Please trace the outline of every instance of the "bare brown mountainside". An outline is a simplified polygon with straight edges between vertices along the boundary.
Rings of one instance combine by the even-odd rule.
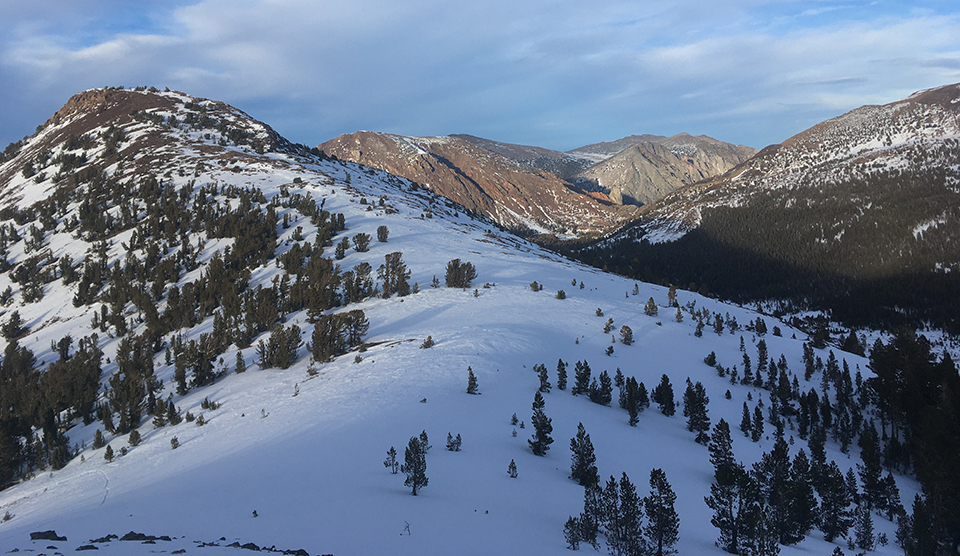
[[[585,157],[540,147],[514,144],[499,142],[470,135],[456,134],[450,136],[465,140],[477,146],[519,163],[535,167],[554,174],[562,179],[570,179],[594,164],[593,160]]]
[[[634,207],[619,206],[603,194],[587,194],[575,189],[552,173],[515,161],[460,137],[411,137],[364,131],[339,136],[316,147],[327,155],[358,163],[412,180],[448,198],[509,228],[536,233],[547,233],[568,237],[609,233],[637,216],[639,211]]]
[[[623,203],[649,204],[680,188],[721,174],[752,157],[758,151],[749,147],[722,142],[706,136],[694,136],[682,133],[671,137],[645,136],[633,136],[609,143],[602,143],[581,148],[571,152],[583,157],[602,158],[594,165],[578,174],[574,180],[579,186],[615,195],[618,189]],[[632,141],[632,143],[614,154],[608,153]]]

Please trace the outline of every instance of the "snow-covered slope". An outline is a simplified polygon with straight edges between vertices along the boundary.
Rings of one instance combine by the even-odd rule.
[[[140,426],[141,444],[129,447],[127,435],[105,438],[118,457],[109,463],[91,443],[100,424],[76,422],[66,433],[78,453],[62,470],[42,470],[0,493],[0,546],[6,551],[70,552],[97,539],[130,531],[172,538],[149,544],[116,540],[94,543],[102,554],[195,553],[199,543],[217,543],[201,554],[234,554],[231,542],[318,554],[567,554],[561,529],[568,516],[581,512],[583,489],[571,480],[569,442],[581,421],[593,439],[601,478],[626,472],[644,495],[650,470],[662,467],[677,493],[681,554],[721,554],[704,500],[714,475],[706,448],[695,441],[681,416],[665,417],[652,406],[632,428],[623,409],[600,405],[556,388],[544,395],[556,442],[544,458],[529,450],[531,404],[540,382],[532,366],[545,363],[555,387],[557,359],[573,364],[587,360],[595,373],[621,371],[653,388],[666,373],[679,399],[686,378],[702,382],[710,396],[710,420],[738,423],[745,400],[751,407],[770,393],[731,382],[702,361],[711,350],[727,369],[741,362],[740,340],[754,357],[760,337],[740,327],[697,335],[695,312],[710,311],[745,325],[759,315],[684,291],[676,292],[683,322],[677,322],[665,288],[626,280],[567,260],[506,233],[406,181],[360,166],[271,150],[259,155],[247,145],[220,145],[216,136],[165,122],[141,129],[173,151],[150,169],[195,200],[214,183],[219,189],[202,202],[236,206],[223,192],[231,186],[259,189],[290,227],[281,228],[277,256],[316,238],[317,226],[281,200],[300,194],[345,217],[346,229],[334,240],[389,227],[388,242],[372,242],[369,251],[348,250],[337,263],[345,270],[365,262],[376,268],[388,253],[400,251],[420,292],[403,297],[371,298],[326,313],[362,308],[371,324],[363,347],[323,364],[313,363],[305,346],[289,369],[259,369],[255,346],[240,351],[248,371],[234,373],[238,347],[231,344],[214,365],[226,373],[213,384],[177,394],[173,366],[156,352],[155,373],[165,386],[158,396],[206,420],[156,428],[146,416]],[[50,345],[69,333],[76,339],[94,333],[91,322],[99,304],[73,306],[77,286],[46,282],[41,299],[26,304],[18,286],[6,314],[18,310],[29,330],[18,343],[32,350],[43,368],[57,357]],[[424,430],[434,446],[427,456],[429,484],[416,497],[381,463],[391,445],[400,451]],[[93,258],[92,245],[65,224],[80,207],[71,203],[42,238],[52,257]],[[19,157],[1,167],[3,194],[23,208],[57,190],[15,176],[25,160]],[[783,333],[763,337],[771,356],[783,354],[792,373],[802,374],[802,333],[764,316]],[[229,239],[192,235],[164,256],[198,243],[196,266],[173,281],[181,287],[201,276],[216,253],[233,244]],[[455,257],[474,264],[479,274],[471,289],[429,287]],[[108,256],[112,267],[129,257],[146,258],[142,249],[130,249],[134,227],[111,238]],[[749,465],[773,446],[770,432],[756,444],[735,432],[736,457]],[[248,288],[268,287],[284,273],[273,258],[250,272]],[[117,371],[115,328],[96,337],[105,356],[103,381]],[[828,553],[834,548],[816,531],[796,547],[784,547],[783,554]],[[198,339],[213,329],[213,316],[164,336],[163,341]],[[635,343],[626,345],[602,330],[607,319],[632,329]],[[203,101],[158,93],[182,122],[186,107]],[[846,471],[859,461],[829,441],[826,454]],[[122,176],[134,165],[91,154],[105,172]],[[10,244],[8,258],[15,267],[28,258],[24,239]],[[311,337],[306,310],[284,314],[284,325],[298,324]],[[37,142],[64,124],[53,124],[22,148],[23,156],[36,157]],[[146,326],[131,303],[122,308],[134,334]],[[30,532],[54,530],[68,541],[30,541]],[[463,437],[462,452],[444,450],[447,432]],[[851,368],[869,375],[865,359],[843,353]],[[468,368],[478,376],[480,395],[466,394]],[[904,501],[918,489],[912,480],[897,477]],[[893,539],[893,524],[876,517],[877,528]],[[791,455],[806,444],[790,428]],[[649,297],[659,305],[659,315],[644,314]],[[514,459],[520,476],[510,479],[505,470]],[[0,289],[15,284],[7,271],[0,278]],[[217,410],[202,409],[205,398],[222,405]],[[510,425],[514,412],[528,427]],[[428,336],[436,342],[430,349],[420,348]],[[124,207],[107,207],[117,219]],[[27,237],[29,224],[20,224],[20,236]],[[819,384],[819,373],[803,389]],[[140,137],[132,126],[126,136]]]

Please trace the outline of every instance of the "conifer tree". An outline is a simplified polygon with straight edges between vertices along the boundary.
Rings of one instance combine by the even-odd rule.
[[[580,520],[570,515],[564,526],[564,537],[570,550],[578,550],[581,539],[581,528],[582,528]]]
[[[705,445],[709,439],[707,433],[710,427],[710,423],[707,406],[709,402],[709,398],[706,394],[705,389],[699,381],[694,386],[688,377],[687,382],[687,387],[684,394],[684,405],[683,414],[688,417],[687,426],[688,430],[696,433],[696,442]]]
[[[114,458],[114,452],[111,446],[107,444],[106,449],[104,455],[104,459],[111,463]]]
[[[517,478],[518,474],[517,467],[515,462],[512,458],[511,461],[509,465],[508,466],[508,471],[507,469],[508,475],[512,478]]]
[[[740,427],[741,432],[743,433],[745,437],[750,437],[753,429],[752,422],[751,414],[748,408],[746,401],[743,402],[742,417]]]
[[[649,316],[656,316],[658,313],[658,307],[652,297],[650,297],[645,305],[644,310],[645,314]]]
[[[647,543],[649,554],[656,556],[663,556],[677,552],[672,548],[679,539],[679,518],[674,507],[676,496],[662,469],[656,468],[651,471],[650,480],[651,493],[643,499],[644,506],[648,521],[644,528],[644,533]]]
[[[612,382],[607,371],[603,370],[599,376],[599,380],[592,381],[588,391],[589,398],[593,402],[602,405],[609,405],[612,400]]]
[[[399,469],[400,465],[397,459],[397,450],[392,446],[387,452],[387,456],[383,463],[386,468],[390,469],[392,474],[397,474]]]
[[[639,413],[642,409],[640,397],[639,385],[634,377],[630,377],[626,379],[624,391],[625,393],[625,408],[628,413],[628,424],[635,427],[639,421]]]
[[[100,429],[96,429],[92,447],[96,449],[102,448],[105,444],[104,438]]]
[[[424,453],[428,452],[432,447],[429,443],[428,436],[425,430],[422,430],[419,436],[419,440]]]
[[[543,363],[534,366],[534,371],[538,373],[540,383],[539,387],[539,391],[545,393],[549,393],[552,385],[549,381],[549,378],[547,368]]]
[[[238,374],[242,373],[246,371],[246,364],[242,353],[238,350],[236,357],[235,372]]]
[[[858,548],[868,551],[872,551],[875,543],[874,528],[870,509],[867,505],[862,503],[858,506],[856,511],[855,534],[855,541]]]
[[[633,342],[633,334],[632,330],[629,326],[623,325],[620,330],[621,343],[625,345],[631,345]]]
[[[831,542],[836,538],[845,536],[853,522],[850,508],[851,498],[842,473],[836,463],[831,461],[826,467],[818,493],[821,501],[818,523],[818,528],[823,532],[825,540]]]
[[[543,411],[545,403],[539,390],[535,395],[534,401],[532,405],[533,411],[531,421],[535,429],[534,435],[528,442],[533,453],[538,456],[544,456],[553,442],[551,435],[553,429],[552,424],[552,420],[545,415]]]
[[[818,510],[818,505],[815,495],[809,461],[804,450],[800,449],[796,455],[791,466],[789,482],[789,505],[790,519],[797,535],[801,538],[807,535],[816,523],[816,517]]]
[[[751,513],[753,493],[756,489],[751,477],[742,466],[734,458],[729,427],[725,420],[721,419],[714,428],[708,448],[711,454],[710,461],[714,465],[715,473],[709,496],[704,499],[706,503],[714,512],[710,523],[719,529],[718,546],[729,553],[742,554],[747,552],[741,550],[744,537],[748,535],[749,518]]]
[[[567,386],[567,365],[562,359],[558,359],[557,372],[557,388],[560,390],[565,390]]]
[[[603,494],[602,488],[598,485],[590,487],[584,488],[584,508],[578,519],[578,523],[580,527],[580,542],[588,543],[596,549],[599,549],[598,537],[600,525],[605,521],[605,516]]]
[[[128,439],[128,444],[133,447],[138,446],[141,441],[141,437],[139,432],[137,429],[133,429],[130,433]]]
[[[411,437],[405,452],[405,458],[400,470],[406,474],[405,485],[412,488],[412,493],[415,497],[420,489],[425,487],[429,484],[429,480],[426,474],[426,455],[427,447],[416,437]]]
[[[761,408],[758,404],[754,409],[753,416],[753,421],[751,433],[751,441],[757,442],[762,438],[764,430],[764,420]]]
[[[661,413],[667,416],[671,416],[675,414],[675,405],[673,388],[668,376],[663,374],[660,382],[653,392],[652,397],[653,401],[659,405]]]
[[[572,453],[571,460],[571,479],[577,481],[581,486],[590,487],[599,484],[599,477],[597,468],[595,464],[596,459],[593,446],[589,436],[581,421],[578,425],[577,435],[571,439],[570,448]]]
[[[456,435],[454,438],[450,432],[448,433],[446,445],[447,450],[457,452],[461,451],[462,439],[460,434]]]
[[[607,533],[607,542],[612,554],[626,556],[640,556],[648,552],[643,532],[642,521],[643,515],[642,502],[638,496],[635,487],[624,472],[619,482],[619,488],[617,492],[615,480],[613,490],[616,495],[615,503],[608,504],[608,510],[612,515],[608,516],[606,529]]]
[[[478,389],[478,384],[477,379],[471,367],[468,367],[468,380],[467,393],[475,395],[479,394]]]
[[[578,361],[575,365],[575,383],[571,391],[573,395],[585,394],[589,392],[589,387],[591,379],[591,370],[588,363],[585,361]]]

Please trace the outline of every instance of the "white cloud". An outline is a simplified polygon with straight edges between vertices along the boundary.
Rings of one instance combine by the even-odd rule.
[[[349,2],[294,0],[205,0],[191,5],[161,4],[132,30],[85,3],[92,15],[61,5],[81,23],[74,26],[48,12],[17,11],[8,40],[0,46],[0,81],[19,85],[0,85],[0,93],[9,103],[36,106],[31,117],[39,124],[72,93],[91,86],[156,84],[230,102],[275,126],[293,140],[312,143],[361,128],[416,134],[487,133],[498,139],[566,148],[632,133],[707,133],[756,146],[783,139],[822,118],[854,107],[860,102],[894,100],[893,94],[960,80],[960,19],[955,15],[907,14],[830,22],[821,27],[803,27],[795,21],[829,18],[826,5],[740,0],[643,4],[625,1],[590,3],[566,0],[465,2],[364,0]],[[795,17],[804,11],[821,10],[817,17]],[[0,121],[9,121],[6,108],[0,108]],[[12,139],[24,132],[0,130]]]

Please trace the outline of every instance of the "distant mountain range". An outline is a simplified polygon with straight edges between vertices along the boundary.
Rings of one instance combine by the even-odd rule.
[[[537,147],[504,143],[467,135],[453,135],[446,137],[408,137],[372,132],[359,132],[340,136],[316,147],[328,155],[373,167],[422,183],[430,189],[488,217],[511,229],[568,237],[596,236],[611,232],[639,214],[635,207],[652,202],[680,187],[725,172],[757,151],[747,147],[731,145],[706,137],[693,137],[683,134],[668,138],[648,135],[628,137],[615,142],[589,145],[565,153]]]
[[[654,276],[671,282],[707,284],[715,292],[740,298],[800,298],[821,300],[818,305],[860,320],[882,313],[895,321],[907,314],[957,327],[957,282],[960,254],[960,86],[952,85],[919,92],[905,99],[881,106],[866,106],[817,125],[777,145],[771,146],[726,173],[668,194],[645,212],[642,220],[593,249],[604,262],[628,274]]]
[[[552,159],[548,150],[500,144],[457,136],[443,137],[409,137],[373,132],[358,132],[337,137],[318,146],[321,152],[339,159],[358,163],[409,179],[474,211],[489,217],[507,228],[524,233],[552,234],[563,237],[598,236],[611,232],[637,217],[639,213],[638,207],[617,205],[605,194],[580,191],[554,174],[521,161],[544,160],[565,160],[559,152]],[[497,152],[480,145],[496,148]],[[500,153],[510,153],[510,158]]]

